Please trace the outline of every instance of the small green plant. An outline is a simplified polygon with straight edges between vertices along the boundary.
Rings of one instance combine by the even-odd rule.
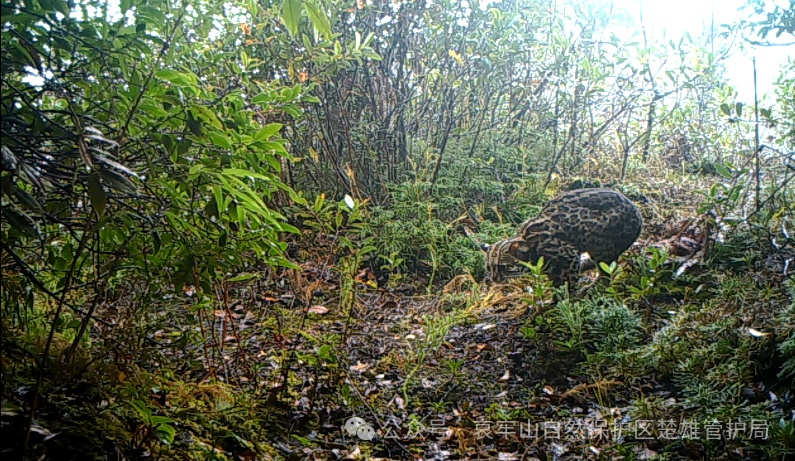
[[[435,353],[442,344],[444,338],[452,327],[464,320],[464,315],[459,311],[452,312],[433,316],[423,316],[425,327],[425,338],[417,342],[416,348],[413,352],[413,356],[414,366],[407,374],[406,378],[403,384],[403,394],[404,398],[408,403],[408,388],[412,381],[413,377],[422,367],[428,355]]]
[[[460,369],[465,362],[462,360],[454,359],[450,359],[443,362],[445,367],[451,374],[456,375],[458,374]]]
[[[555,341],[556,345],[565,349],[572,350],[580,350],[584,346],[586,329],[586,319],[588,312],[588,306],[586,302],[572,301],[567,299],[559,302],[553,312],[556,332],[560,333],[565,339],[559,339]]]
[[[485,412],[491,421],[515,421],[519,419],[519,416],[522,410],[509,408],[505,407],[496,401],[485,408]]]
[[[176,432],[173,419],[163,416],[153,415],[151,409],[147,407],[144,402],[136,400],[128,403],[133,408],[140,423],[133,436],[136,446],[133,448],[142,449],[150,446],[156,441],[169,445],[173,443]]]
[[[520,261],[521,265],[527,268],[529,272],[524,276],[528,279],[529,294],[531,298],[528,302],[533,303],[542,300],[548,300],[553,290],[553,286],[552,282],[549,278],[543,271],[545,263],[543,256],[541,256],[536,263]]]
[[[650,247],[646,256],[636,259],[636,265],[638,273],[636,285],[631,285],[628,289],[633,300],[647,300],[664,292],[671,292],[673,288],[670,284],[666,285],[673,277],[673,271],[666,265],[669,255],[666,249],[654,247]]]
[[[708,191],[698,191],[704,198],[698,209],[699,213],[705,214],[709,219],[710,225],[715,226],[718,222],[734,226],[743,220],[734,214],[740,206],[746,187],[747,178],[750,171],[748,168],[737,168],[731,162],[713,164],[716,173],[728,181],[729,183],[718,182],[713,184]]]
[[[782,460],[786,456],[795,454],[795,422],[791,419],[787,420],[787,419],[782,418],[773,423],[770,428],[770,438],[774,447],[776,456],[780,456]]]
[[[451,403],[447,402],[441,400],[439,401],[430,402],[429,406],[432,411],[436,413],[444,413],[446,409],[450,404]]]
[[[618,281],[624,270],[614,261],[609,264],[603,262],[599,262],[599,269],[608,277],[609,283],[605,291],[606,294],[611,296],[618,297],[620,293],[618,289]]]
[[[536,328],[530,325],[523,325],[520,329],[520,335],[524,338],[528,340],[532,340],[536,338],[537,334]]]

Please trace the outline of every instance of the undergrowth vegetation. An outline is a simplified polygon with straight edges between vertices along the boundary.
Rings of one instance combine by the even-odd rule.
[[[124,0],[120,2],[37,0],[2,4],[2,175],[0,391],[3,435],[0,452],[15,459],[530,459],[785,460],[795,455],[795,239],[792,235],[795,197],[795,63],[791,58],[778,70],[771,97],[751,100],[729,84],[724,66],[737,44],[772,45],[793,37],[793,1],[747,0],[745,20],[674,40],[624,33],[631,21],[600,2],[504,1],[491,2],[316,0]],[[486,280],[482,246],[508,238],[560,191],[595,187],[618,189],[637,205],[645,223],[640,237],[618,262],[604,261],[567,286],[555,287],[545,274],[545,261],[530,261],[522,277],[499,283]]]

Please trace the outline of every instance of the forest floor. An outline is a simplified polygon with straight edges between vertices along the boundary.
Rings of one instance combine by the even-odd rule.
[[[442,286],[423,286],[422,277],[405,277],[399,285],[380,287],[370,269],[341,269],[328,236],[316,235],[298,242],[304,257],[300,268],[235,277],[215,291],[215,303],[199,299],[189,286],[179,295],[163,292],[154,316],[136,319],[135,289],[103,311],[94,331],[95,346],[107,352],[105,357],[74,357],[64,366],[68,342],[55,347],[57,357],[44,378],[62,383],[42,399],[30,444],[49,459],[79,459],[79,454],[124,453],[127,459],[455,459],[548,460],[611,459],[784,459],[793,451],[792,422],[784,419],[794,406],[791,382],[776,376],[784,359],[775,346],[793,327],[784,320],[794,311],[792,280],[783,276],[778,262],[793,255],[748,247],[731,255],[735,264],[709,265],[703,263],[732,244],[706,246],[704,222],[686,217],[659,219],[664,213],[648,203],[643,210],[649,218],[640,241],[622,258],[621,269],[612,276],[589,273],[573,294],[551,288],[545,278],[531,274],[504,284],[485,284],[461,274]],[[19,450],[27,421],[4,402],[4,433],[3,451]],[[160,443],[167,427],[174,429],[169,446]]]

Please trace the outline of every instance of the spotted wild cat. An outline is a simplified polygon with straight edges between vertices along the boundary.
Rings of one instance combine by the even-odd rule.
[[[617,260],[621,254],[631,247],[640,234],[642,226],[641,214],[632,202],[619,192],[608,189],[577,189],[556,196],[543,208],[538,216],[523,223],[516,236],[496,243],[487,248],[486,265],[487,276],[494,281],[518,275],[524,268],[519,261],[536,263],[542,255],[545,263],[544,271],[556,286],[575,281],[581,271],[593,268],[600,262],[610,263]],[[591,260],[582,261],[582,255],[587,253]]]

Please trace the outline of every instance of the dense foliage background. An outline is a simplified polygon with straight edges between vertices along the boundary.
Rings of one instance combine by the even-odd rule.
[[[795,369],[795,241],[792,235],[795,164],[795,62],[791,57],[781,69],[748,69],[778,75],[772,99],[744,101],[726,79],[725,61],[738,46],[753,43],[793,50],[795,2],[748,1],[746,20],[663,43],[645,35],[609,3],[536,0],[490,2],[342,0],[124,0],[118,1],[14,0],[2,3],[2,254],[2,376],[3,450],[32,458],[207,459],[431,456],[427,444],[336,445],[323,436],[355,412],[404,428],[436,413],[455,414],[461,429],[484,415],[491,420],[521,419],[528,415],[494,401],[502,373],[439,351],[486,338],[477,321],[490,306],[530,307],[535,313],[494,341],[517,336],[503,351],[545,350],[554,362],[519,367],[531,371],[507,395],[525,403],[549,399],[548,382],[565,388],[564,369],[584,385],[581,406],[631,408],[632,417],[746,418],[773,428],[765,441],[723,440],[698,444],[609,440],[588,455],[636,460],[642,448],[666,459],[739,459],[738,450],[758,459],[786,458],[795,448],[792,387]],[[529,290],[497,293],[481,283],[483,256],[470,240],[491,242],[506,237],[558,189],[601,185],[616,187],[640,205],[647,223],[639,248],[627,257],[630,265],[605,267],[604,283],[576,296],[554,292],[537,273]],[[441,396],[428,390],[433,377],[453,387]],[[384,379],[399,382],[396,390],[371,395]],[[490,400],[476,401],[472,383],[483,383]],[[460,442],[458,456],[464,456],[485,447]],[[372,332],[394,332],[392,343]],[[541,444],[533,456],[553,449]]]

